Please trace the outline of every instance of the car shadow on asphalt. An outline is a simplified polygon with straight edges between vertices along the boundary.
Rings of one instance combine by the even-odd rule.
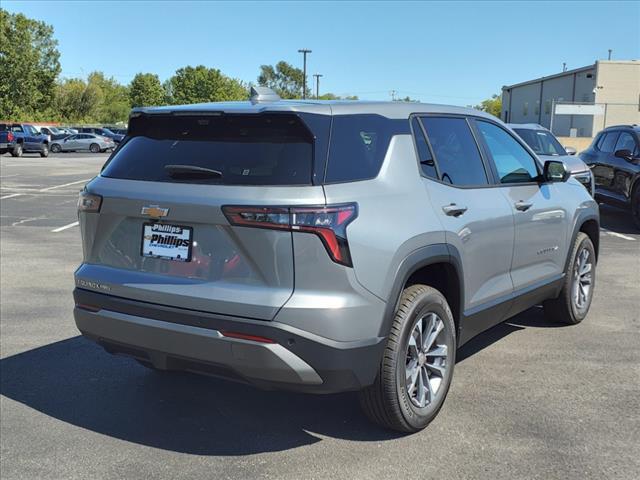
[[[381,441],[401,436],[371,424],[360,411],[356,394],[313,395],[261,390],[247,385],[185,373],[151,371],[127,358],[110,356],[100,347],[79,336],[28,351],[0,360],[0,394],[57,419],[99,433],[131,442],[172,451],[200,455],[242,455],[286,450],[316,443],[326,436],[357,441]]]
[[[371,424],[360,411],[355,393],[328,395],[313,395],[259,390],[250,386],[193,374],[151,371],[129,359],[109,355],[94,343],[77,336],[0,360],[0,394],[59,420],[102,434],[143,445],[178,452],[200,455],[242,455],[286,450],[319,442],[325,436],[356,441],[382,441],[402,436]],[[459,350],[458,363],[515,331],[530,327],[547,327],[540,310],[532,309],[506,323],[500,324],[469,342]]]

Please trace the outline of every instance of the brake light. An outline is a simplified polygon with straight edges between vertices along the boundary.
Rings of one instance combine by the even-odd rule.
[[[7,140],[8,142],[12,142],[13,141],[15,137],[12,132],[8,132],[7,136]]]
[[[221,208],[231,225],[250,227],[302,232],[315,234],[320,238],[331,259],[337,263],[351,267],[352,263],[346,233],[346,226],[357,217],[357,204],[345,204],[341,205],[331,205],[323,207],[263,207],[241,206],[225,206]]]

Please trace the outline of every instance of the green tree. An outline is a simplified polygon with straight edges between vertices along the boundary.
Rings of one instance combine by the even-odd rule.
[[[159,79],[158,75],[150,73],[137,73],[133,79],[129,87],[130,102],[133,107],[146,106],[154,106],[164,104],[165,96],[165,91]]]
[[[220,70],[213,68],[208,68],[202,65],[194,67],[188,66],[177,70],[174,76],[170,78],[165,88],[166,94],[176,104],[186,104],[225,101],[243,100],[248,98],[248,87],[240,81],[224,75]]]
[[[260,73],[257,80],[259,85],[268,87],[274,90],[282,99],[291,99],[302,98],[304,78],[303,70],[294,67],[287,62],[281,61],[274,66],[266,65],[260,65]],[[307,86],[307,92],[310,92],[309,88]]]
[[[30,19],[21,14],[11,14],[0,8],[0,119],[27,119],[40,120],[52,104],[56,86],[55,81],[60,71],[59,54],[56,41],[53,36],[53,28],[45,23]]]
[[[87,83],[100,89],[103,95],[103,100],[98,107],[96,114],[96,118],[97,122],[105,124],[112,124],[124,121],[127,119],[131,106],[128,88],[118,82],[112,77],[108,78],[101,72],[96,71],[89,75]]]
[[[358,96],[342,96],[336,95],[332,93],[326,93],[321,95],[320,95],[318,99],[321,100],[358,100]]]
[[[57,114],[59,120],[70,122],[92,122],[96,121],[99,114],[99,110],[104,100],[104,95],[100,87],[94,83],[88,83],[81,79],[75,78],[71,79],[66,79],[59,83],[56,88],[54,110]]]
[[[473,108],[486,112],[500,118],[501,116],[502,99],[501,96],[494,94],[491,98],[483,101],[478,105],[474,106]]]
[[[408,102],[412,103],[419,102],[419,100],[415,99],[410,98],[412,97],[406,96],[403,98],[394,98],[393,101],[400,102]]]

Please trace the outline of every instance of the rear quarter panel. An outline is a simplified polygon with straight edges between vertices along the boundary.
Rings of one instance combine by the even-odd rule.
[[[324,186],[327,203],[358,202],[358,218],[347,227],[347,235],[357,279],[364,287],[384,301],[396,301],[389,298],[399,265],[412,252],[427,245],[445,243],[445,234],[429,200],[428,194],[423,187],[411,135],[396,135],[392,139],[378,176],[370,180],[338,184],[329,184]]]

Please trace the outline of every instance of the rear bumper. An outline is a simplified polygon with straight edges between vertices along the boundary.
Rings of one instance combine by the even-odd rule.
[[[74,313],[76,324],[82,334],[98,343],[111,353],[122,354],[150,362],[158,369],[183,370],[240,380],[267,389],[275,388],[316,393],[330,393],[360,389],[374,382],[384,345],[384,337],[354,342],[336,342],[281,323],[229,317],[130,300],[77,288],[74,292],[76,306]],[[227,331],[270,338],[274,344],[226,337],[220,333]]]

